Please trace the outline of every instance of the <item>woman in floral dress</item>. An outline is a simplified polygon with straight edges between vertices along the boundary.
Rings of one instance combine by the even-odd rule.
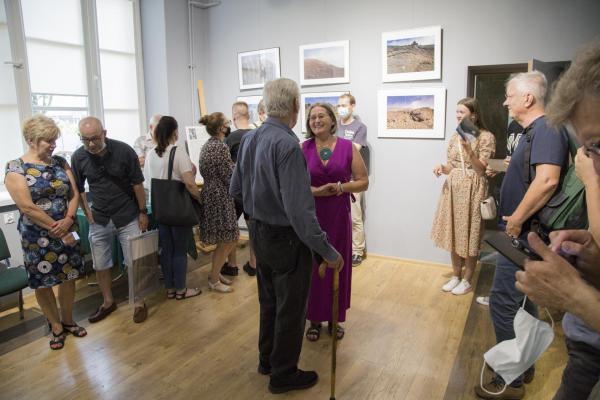
[[[48,321],[52,331],[51,350],[63,349],[66,334],[70,333],[77,337],[84,337],[88,332],[73,321],[72,310],[75,293],[75,280],[83,275],[84,265],[76,236],[72,233],[77,230],[75,219],[78,202],[78,191],[69,165],[65,159],[52,155],[60,132],[53,120],[40,114],[24,121],[23,134],[29,150],[21,157],[8,162],[6,167],[5,184],[7,189],[20,211],[18,229],[20,233],[25,265],[29,278],[29,287],[35,290],[36,299]],[[59,285],[58,295],[59,311],[52,287]]]

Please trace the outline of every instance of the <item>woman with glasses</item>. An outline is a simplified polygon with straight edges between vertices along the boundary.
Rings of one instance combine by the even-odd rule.
[[[339,307],[338,322],[345,322],[346,312],[350,307],[352,271],[352,228],[350,203],[353,199],[352,193],[364,192],[368,186],[368,177],[366,167],[357,147],[349,140],[336,136],[337,120],[332,107],[324,103],[315,103],[309,110],[306,123],[308,140],[303,143],[302,147],[311,179],[311,189],[315,199],[316,215],[321,228],[325,231],[330,242],[344,259],[344,267],[339,274]],[[323,321],[332,321],[332,289],[333,271],[328,268],[324,280],[318,276],[318,266],[314,263],[308,304],[307,317],[310,321],[310,326],[306,332],[306,336],[309,341],[315,341],[319,339]],[[338,326],[337,338],[342,339],[345,333],[343,326]],[[332,333],[332,324],[328,323],[328,332]]]
[[[199,219],[201,238],[204,243],[217,245],[212,257],[212,268],[208,283],[209,289],[222,293],[228,293],[234,291],[231,286],[232,281],[222,276],[220,271],[228,255],[236,244],[239,237],[239,231],[233,198],[229,194],[229,185],[234,166],[227,146],[223,141],[230,131],[230,122],[225,117],[223,113],[217,112],[202,117],[199,122],[205,126],[210,138],[201,149],[199,164],[200,172],[204,180],[204,186],[201,192],[203,213]]]
[[[20,233],[25,265],[29,278],[29,287],[35,290],[36,299],[49,323],[53,335],[49,345],[52,350],[63,349],[67,333],[80,338],[87,334],[85,329],[77,325],[73,319],[72,310],[75,294],[75,280],[84,274],[84,265],[77,240],[75,218],[78,202],[78,192],[70,166],[65,159],[53,155],[60,132],[53,120],[42,115],[37,115],[23,122],[23,135],[28,147],[27,152],[19,158],[8,162],[6,168],[5,185],[20,212],[18,227]],[[57,284],[59,288],[58,293],[59,311],[53,289]]]
[[[433,224],[431,236],[436,246],[451,252],[453,276],[441,289],[459,296],[468,293],[472,290],[471,281],[476,265],[483,233],[483,226],[480,208],[481,201],[487,197],[488,185],[485,173],[488,161],[494,155],[496,143],[494,135],[488,131],[483,121],[477,100],[473,98],[464,98],[457,103],[456,116],[458,124],[465,118],[470,119],[480,130],[479,136],[471,141],[464,141],[456,131],[450,138],[447,151],[447,163],[436,166],[433,171],[436,177],[448,175],[442,190]],[[465,269],[464,277],[462,273],[463,265]]]

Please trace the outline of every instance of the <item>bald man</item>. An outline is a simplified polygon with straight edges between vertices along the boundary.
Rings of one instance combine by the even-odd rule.
[[[144,179],[136,153],[129,145],[106,137],[106,131],[99,119],[92,117],[86,117],[79,122],[79,133],[83,146],[76,150],[72,157],[72,169],[80,194],[80,204],[89,223],[89,239],[94,267],[103,297],[103,304],[88,318],[91,323],[100,322],[117,308],[111,289],[112,280],[110,270],[113,265],[112,245],[115,237],[118,237],[122,247],[126,265],[131,266],[131,255],[126,241],[128,236],[139,235],[142,231],[147,229],[148,221],[143,184]],[[135,299],[134,322],[139,323],[147,318],[147,309],[143,300]],[[85,192],[86,180],[93,199],[92,207],[88,204]]]

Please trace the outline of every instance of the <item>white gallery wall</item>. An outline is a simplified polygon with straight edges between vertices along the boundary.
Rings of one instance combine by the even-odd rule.
[[[356,111],[368,127],[368,139],[371,149],[370,187],[366,197],[366,234],[368,251],[374,254],[445,263],[449,262],[449,254],[432,246],[429,234],[443,179],[436,179],[432,173],[434,165],[445,161],[447,142],[455,125],[455,103],[466,94],[467,66],[526,62],[533,58],[550,61],[571,59],[576,49],[600,34],[600,2],[596,0],[573,0],[568,2],[553,0],[392,0],[368,1],[328,0],[223,0],[221,5],[205,10],[193,8],[194,78],[204,80],[208,112],[222,111],[229,115],[236,96],[261,94],[261,90],[239,91],[237,69],[237,52],[280,47],[282,76],[299,81],[298,45],[341,40],[350,40],[350,84],[303,87],[300,92],[351,91],[357,99]],[[445,140],[377,139],[377,91],[383,89],[440,86],[447,88]],[[441,24],[443,30],[442,79],[433,81],[381,83],[381,32]],[[196,96],[187,67],[188,41],[183,39],[183,31],[187,29],[187,0],[141,0],[145,51],[160,32],[148,28],[148,22],[144,20],[144,8],[160,2],[164,8],[167,61],[169,111],[179,120],[181,126],[192,123],[197,117],[197,108],[192,117],[189,104]],[[161,100],[149,97],[164,94],[164,89],[153,91],[152,87],[164,85],[158,74],[151,79],[146,78],[148,115],[161,111],[157,108]],[[145,68],[147,73],[149,58],[145,53]]]

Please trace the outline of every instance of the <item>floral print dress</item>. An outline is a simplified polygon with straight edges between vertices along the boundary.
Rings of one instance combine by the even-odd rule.
[[[18,223],[18,229],[20,233],[25,265],[29,278],[29,287],[33,289],[45,287],[51,287],[66,281],[79,278],[84,272],[84,265],[80,250],[79,242],[73,247],[64,245],[60,238],[52,238],[47,230],[35,224],[25,214],[21,213]],[[70,182],[65,169],[66,162],[62,157],[54,156],[50,165],[27,163],[20,159],[13,160],[7,163],[6,173],[12,172],[25,176],[33,203],[55,220],[65,219],[71,190]],[[70,231],[77,231],[77,225],[73,224]]]
[[[433,224],[431,236],[436,246],[451,252],[453,251],[463,258],[478,256],[483,233],[483,226],[480,209],[480,203],[487,197],[488,183],[486,176],[477,175],[469,160],[465,160],[463,171],[460,153],[460,137],[456,132],[450,139],[447,153],[448,165],[453,168],[443,186]],[[496,144],[494,135],[487,131],[482,131],[478,139],[470,144],[475,154],[479,160],[486,161],[494,155]]]
[[[203,146],[200,154],[199,165],[200,173],[205,181],[201,192],[202,208],[202,214],[199,219],[200,232],[202,241],[206,244],[217,244],[223,242],[237,241],[239,237],[239,231],[233,198],[229,194],[229,187],[234,165],[227,146],[222,141],[215,137],[211,137]]]

